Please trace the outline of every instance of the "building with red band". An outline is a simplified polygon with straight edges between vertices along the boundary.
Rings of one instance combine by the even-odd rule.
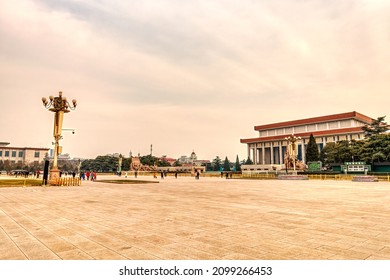
[[[310,118],[255,126],[254,130],[258,133],[258,137],[252,138],[241,139],[240,142],[247,145],[248,155],[255,165],[279,165],[284,164],[284,157],[288,144],[285,138],[293,134],[301,139],[298,143],[298,159],[305,162],[306,146],[312,133],[321,152],[326,143],[345,140],[349,141],[354,140],[360,140],[364,138],[362,127],[372,123],[373,119],[357,112],[356,111],[344,113]]]

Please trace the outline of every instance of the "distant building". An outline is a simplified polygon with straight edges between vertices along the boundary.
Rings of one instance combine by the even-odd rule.
[[[166,156],[163,156],[158,159],[161,161],[167,162],[169,165],[173,166],[174,164],[177,160],[173,158],[170,158]]]
[[[298,143],[298,159],[305,162],[306,147],[311,133],[314,136],[320,152],[326,144],[330,142],[335,142],[343,140],[351,141],[352,140],[359,140],[364,138],[364,134],[362,128],[365,125],[370,124],[374,119],[354,111],[345,113],[317,117],[290,121],[255,126],[254,128],[260,137],[241,139],[240,142],[247,145],[248,157],[253,161],[254,165],[280,165],[284,164],[284,157],[288,144],[285,138],[293,134],[301,139]]]
[[[59,154],[58,156],[58,160],[71,160],[70,154],[66,153],[64,154]],[[48,158],[49,160],[53,160],[54,158],[54,149],[50,149],[48,154]]]
[[[49,148],[42,148],[24,147],[20,147],[8,146],[11,144],[7,142],[0,142],[0,160],[4,162],[4,161],[8,160],[12,163],[16,163],[27,164],[36,162],[39,163],[43,161],[48,154]]]
[[[197,156],[195,152],[193,151],[189,157],[185,156],[181,156],[179,159],[179,163],[183,165],[186,164],[192,164],[197,160]]]

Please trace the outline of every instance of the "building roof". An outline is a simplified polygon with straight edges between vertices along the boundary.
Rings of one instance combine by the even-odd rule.
[[[294,135],[298,137],[306,138],[310,137],[310,134],[313,134],[314,137],[329,136],[337,135],[339,134],[352,133],[356,132],[357,133],[362,132],[362,131],[361,127],[353,127],[349,128],[345,128],[328,130],[315,131],[309,132],[295,133]],[[262,137],[244,139],[240,139],[241,144],[242,143],[253,143],[267,141],[274,141],[283,140],[287,137],[291,135],[292,134],[284,134],[286,135],[281,135]]]
[[[304,125],[332,121],[336,121],[348,119],[355,119],[363,122],[369,124],[374,120],[369,117],[359,113],[355,111],[351,112],[344,113],[336,114],[324,116],[309,118],[297,120],[281,122],[277,123],[256,126],[253,128],[257,131],[271,129],[288,127],[300,125]]]
[[[0,146],[1,148],[9,150],[13,149],[14,150],[42,150],[40,151],[44,150],[47,151],[51,149],[47,148],[43,148],[27,147],[17,147],[3,146],[5,147]]]

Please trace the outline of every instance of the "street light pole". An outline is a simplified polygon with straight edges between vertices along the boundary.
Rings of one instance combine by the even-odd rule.
[[[50,181],[55,182],[60,176],[60,171],[58,168],[58,155],[62,152],[62,148],[59,144],[59,140],[62,139],[61,133],[62,131],[62,126],[64,113],[68,113],[71,110],[76,110],[77,102],[74,98],[72,101],[72,105],[67,101],[66,97],[62,96],[61,90],[58,97],[49,96],[49,101],[44,97],[42,98],[43,106],[50,111],[55,113],[54,118],[54,127],[53,131],[54,143],[55,147],[54,148],[54,159],[52,168],[50,172]]]

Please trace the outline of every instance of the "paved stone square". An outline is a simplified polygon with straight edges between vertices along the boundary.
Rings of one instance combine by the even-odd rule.
[[[139,184],[129,185],[93,182],[85,182],[79,187],[26,187],[0,188],[0,259],[6,260],[43,259],[88,259],[179,260],[270,259],[324,260],[329,259],[390,259],[390,183],[381,182],[369,183],[311,180],[305,181],[250,180],[211,178],[196,179],[188,177],[169,177],[156,184]]]

